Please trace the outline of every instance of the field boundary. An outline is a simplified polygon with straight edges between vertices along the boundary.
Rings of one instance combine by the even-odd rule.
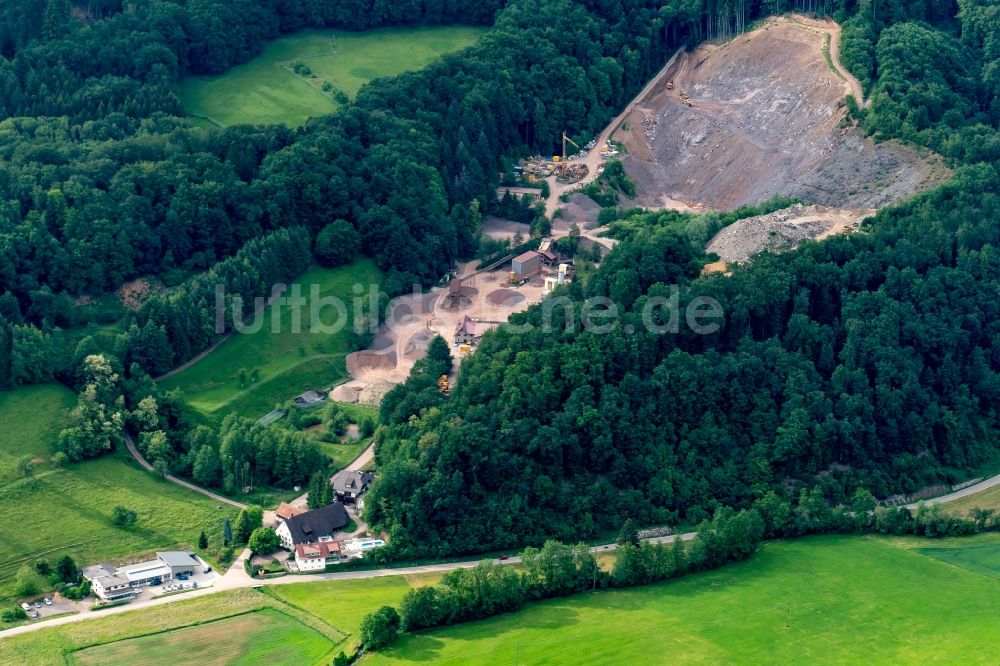
[[[335,642],[335,646],[344,642],[354,634],[329,623],[296,604],[278,596],[272,590],[272,586],[263,587],[258,590],[261,594],[293,610],[303,614],[315,621],[325,626],[340,636]],[[296,619],[293,615],[289,614],[289,617]],[[306,583],[311,581],[302,581]]]
[[[217,120],[206,115],[194,113],[188,113],[188,117],[198,118],[209,122],[221,129],[225,129],[225,126]]]
[[[13,480],[0,486],[0,494],[3,494],[9,490],[12,490],[31,483],[40,479],[65,471],[65,468],[56,468],[54,469],[50,469],[31,476]]]
[[[31,559],[40,557],[69,548],[73,548],[101,540],[100,537],[62,546],[34,553],[16,559],[7,561],[0,565],[0,572],[7,571],[9,567],[14,567],[14,565],[20,565]],[[0,583],[7,580],[7,574],[0,573]]]
[[[64,656],[68,657],[77,652],[88,649],[136,639],[165,634],[180,630],[192,628],[227,620],[258,612],[271,607],[263,606],[255,609],[249,609],[210,619],[158,630],[132,636],[101,641],[72,649],[64,652]]]

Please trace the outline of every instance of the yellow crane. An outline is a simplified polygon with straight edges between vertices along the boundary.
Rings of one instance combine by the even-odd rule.
[[[565,164],[567,157],[567,150],[566,146],[567,142],[579,149],[581,147],[566,135],[565,131],[563,131],[562,136],[562,163]]]

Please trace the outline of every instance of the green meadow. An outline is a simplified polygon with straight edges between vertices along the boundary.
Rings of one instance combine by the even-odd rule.
[[[930,542],[853,537],[820,537],[768,543],[751,560],[671,582],[626,590],[604,591],[532,604],[520,612],[471,623],[406,636],[386,651],[363,659],[365,665],[433,663],[437,665],[460,664],[737,664],[760,663],[787,664],[921,664],[936,663],[995,664],[995,652],[987,646],[1000,644],[1000,580],[929,557],[911,547]],[[936,547],[961,550],[974,541],[949,540]]]
[[[530,604],[522,611],[481,621],[406,635],[384,652],[365,656],[363,665],[424,663],[443,664],[699,664],[790,663],[856,664],[994,663],[991,645],[1000,644],[1000,578],[979,568],[1000,568],[1000,534],[938,540],[897,537],[832,536],[769,542],[747,561],[665,583],[623,590],[607,590]],[[228,625],[212,621],[272,607],[336,642],[332,652],[353,649],[363,615],[385,604],[398,605],[408,588],[436,583],[439,573],[417,575],[296,583],[227,591],[178,603],[46,629],[4,640],[0,632],[0,664],[62,664],[65,654],[75,663],[128,663],[136,645],[166,651],[179,640],[198,646],[205,636]],[[274,646],[302,628],[284,622],[274,633],[248,628],[247,636],[231,636],[223,654],[197,663],[256,663],[240,655],[269,655],[282,664]],[[153,663],[193,664],[184,655]],[[317,638],[306,631],[304,640],[310,646]],[[99,644],[100,650],[72,652]]]
[[[361,620],[366,614],[374,611],[384,605],[398,606],[407,592],[413,587],[435,584],[440,578],[439,572],[409,576],[390,576],[367,579],[300,583],[272,586],[265,589],[268,595],[306,611],[348,635],[352,646],[356,646]]]
[[[353,98],[362,85],[372,80],[422,68],[447,53],[460,50],[472,44],[485,32],[485,28],[465,26],[386,28],[360,32],[321,30],[306,30],[279,38],[270,43],[259,56],[220,75],[190,77],[182,81],[179,92],[185,110],[203,125],[207,122],[222,125],[261,123],[300,126],[309,118],[334,112],[340,106],[331,96],[336,89]],[[303,63],[312,72],[308,75],[298,75],[292,72],[291,63]],[[324,82],[329,84],[329,91],[323,91]]]
[[[72,663],[82,666],[115,666],[132,663],[170,664],[174,666],[222,666],[226,665],[255,666],[307,666],[320,663],[333,649],[334,643],[324,635],[281,612],[271,609],[265,609],[199,625],[92,647],[72,654]]]
[[[34,474],[41,474],[50,469],[51,446],[60,430],[64,411],[75,405],[75,395],[63,386],[55,384],[45,384],[25,387],[10,391],[0,391],[0,484],[13,483],[20,475],[17,470],[18,461],[25,457],[32,457]]]
[[[13,578],[21,566],[41,558],[53,561],[64,554],[72,555],[80,564],[90,564],[107,559],[117,559],[169,548],[192,548],[197,542],[199,532],[204,529],[213,543],[218,542],[221,523],[225,516],[234,517],[235,510],[142,471],[126,451],[117,451],[105,457],[56,469],[42,462],[30,479],[11,479],[8,473],[0,484],[0,512],[13,519],[0,522],[0,602],[13,598]],[[13,456],[29,455],[48,461],[61,424],[63,411],[74,403],[74,394],[60,385],[44,385],[0,393],[0,460],[6,469],[6,461]],[[118,528],[111,523],[112,510],[119,504],[138,512],[137,524],[130,528]]]
[[[352,318],[338,333],[311,332],[314,285],[320,298],[336,296],[346,303],[350,319],[355,285],[380,284],[381,274],[373,262],[366,259],[336,269],[312,268],[289,287],[288,296],[297,286],[305,300],[298,326],[293,325],[294,309],[269,307],[264,310],[260,329],[250,333],[236,333],[210,354],[184,370],[161,381],[163,389],[181,388],[188,404],[213,421],[220,421],[229,412],[259,419],[277,404],[283,403],[310,389],[329,386],[346,375],[345,357],[353,348]],[[331,325],[337,321],[338,313],[333,307],[323,307],[317,311],[321,323]]]

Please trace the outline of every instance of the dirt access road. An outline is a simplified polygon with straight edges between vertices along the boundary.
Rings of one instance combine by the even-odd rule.
[[[550,190],[550,195],[546,201],[546,215],[551,219],[560,204],[560,195],[579,189],[597,178],[599,169],[605,161],[601,154],[600,150],[612,137],[614,133],[638,104],[648,96],[653,89],[659,86],[670,71],[677,59],[685,49],[679,48],[661,69],[626,107],[619,115],[614,118],[598,136],[594,147],[585,157],[567,162],[571,164],[585,164],[588,169],[588,174],[579,182],[568,184],[558,183],[555,176],[550,176],[547,180]]]
[[[212,499],[239,509],[245,509],[247,505],[241,503],[222,496],[200,487],[184,480],[168,474],[164,478],[168,481],[208,497]],[[124,435],[127,449],[139,464],[142,468],[152,473],[156,473],[154,468],[142,455],[137,448],[135,443],[130,434],[126,431]]]
[[[869,106],[871,99],[866,100],[860,83],[842,64],[840,58],[840,43],[842,30],[840,25],[829,19],[816,19],[796,14],[788,15],[788,20],[805,29],[823,34],[829,35],[830,39],[828,49],[830,60],[835,71],[847,86],[850,93],[861,108],[865,108]]]

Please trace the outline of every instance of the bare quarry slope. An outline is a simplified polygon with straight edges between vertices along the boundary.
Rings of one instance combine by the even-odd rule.
[[[857,209],[875,209],[941,182],[949,173],[936,156],[923,156],[901,143],[874,143],[857,130],[844,127],[846,83],[827,63],[823,53],[826,33],[786,18],[775,18],[754,31],[724,44],[706,44],[679,58],[672,73],[640,102],[614,137],[627,145],[626,170],[637,182],[640,206],[675,208],[679,203],[699,209],[723,210],[757,202],[776,194],[800,197],[806,203]],[[694,107],[685,106],[680,95],[683,89],[692,98]],[[665,83],[672,78],[675,87],[669,91]]]

